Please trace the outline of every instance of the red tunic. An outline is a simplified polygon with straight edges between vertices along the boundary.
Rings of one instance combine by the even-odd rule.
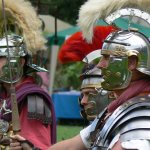
[[[50,129],[50,125],[47,126],[43,125],[41,121],[35,120],[29,120],[27,117],[27,106],[24,106],[20,114],[21,131],[21,134],[19,134],[28,140],[32,143],[34,144],[34,146],[39,148],[43,150],[46,150],[50,145],[51,147],[51,142],[50,144],[51,139],[50,134],[51,136],[50,131],[51,131]]]

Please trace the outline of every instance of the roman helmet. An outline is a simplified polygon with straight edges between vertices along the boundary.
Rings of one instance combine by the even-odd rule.
[[[148,38],[144,35],[139,32],[132,30],[128,31],[120,31],[112,33],[108,36],[104,42],[101,53],[103,55],[109,55],[109,63],[107,68],[102,68],[102,73],[104,77],[104,81],[101,86],[105,89],[111,90],[116,89],[121,89],[126,88],[129,84],[132,76],[132,72],[128,69],[128,57],[132,56],[136,56],[138,59],[137,70],[145,74],[146,74],[150,75],[150,44]]]
[[[22,76],[24,74],[28,74],[34,71],[47,71],[47,70],[33,63],[32,55],[37,54],[35,53],[39,50],[46,50],[45,43],[46,42],[43,36],[42,37],[41,26],[41,22],[36,13],[35,10],[29,2],[22,0],[5,0],[5,4],[3,9],[2,1],[0,1],[0,9],[2,12],[0,15],[0,57],[4,57],[6,58],[6,62],[5,64],[0,71],[0,81],[8,83],[14,83],[18,81]],[[22,57],[25,59],[25,67],[21,66],[20,62]]]
[[[93,33],[93,28],[96,23],[99,19],[103,19],[108,25],[112,25],[117,26],[120,30],[110,33],[104,41],[101,52],[102,55],[109,55],[109,63],[107,68],[102,68],[102,73],[104,76],[104,82],[102,82],[102,87],[107,90],[111,90],[120,89],[126,88],[129,84],[132,76],[132,72],[128,68],[128,57],[132,56],[136,56],[138,59],[137,70],[145,74],[150,75],[150,45],[149,41],[150,35],[150,14],[149,16],[150,10],[150,1],[144,0],[136,0],[132,1],[126,0],[121,1],[117,0],[108,0],[110,1],[99,0],[91,1],[93,0],[88,0],[85,4],[81,6],[79,14],[78,24],[83,32],[83,36],[89,43],[92,41]],[[86,15],[88,11],[88,15]],[[111,2],[111,7],[110,5]]]

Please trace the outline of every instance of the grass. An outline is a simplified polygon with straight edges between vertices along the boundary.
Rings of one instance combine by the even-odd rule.
[[[75,135],[79,134],[80,130],[84,128],[81,126],[77,126],[63,125],[58,125],[57,128],[57,142],[67,139],[68,139],[75,136]]]
[[[57,142],[67,139],[68,139],[75,136],[75,135],[79,134],[80,130],[84,129],[83,128],[83,121],[82,124],[79,120],[79,122],[74,122],[73,120],[69,120],[69,121],[61,123],[58,123],[57,128]]]

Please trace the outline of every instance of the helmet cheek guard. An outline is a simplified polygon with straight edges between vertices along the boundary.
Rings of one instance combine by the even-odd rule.
[[[88,102],[87,106],[85,106],[85,111],[87,119],[91,121],[95,119],[102,110],[109,104],[110,100],[108,97],[108,91],[100,89],[98,90],[99,89],[94,89],[97,90],[97,93],[89,93]]]
[[[122,88],[126,88],[128,85],[131,79],[132,74],[130,70],[128,70],[128,58],[117,58],[111,57],[109,61],[109,65],[106,69],[102,69],[103,79],[104,77],[104,82],[102,82],[102,87],[107,90],[120,89],[120,87]]]

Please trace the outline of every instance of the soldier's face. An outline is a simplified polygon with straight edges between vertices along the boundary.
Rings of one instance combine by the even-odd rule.
[[[81,105],[85,106],[86,105],[88,104],[89,95],[92,93],[92,94],[96,94],[98,92],[93,88],[84,88],[86,89],[82,89],[82,91],[81,91],[83,95],[83,97],[81,101]]]

